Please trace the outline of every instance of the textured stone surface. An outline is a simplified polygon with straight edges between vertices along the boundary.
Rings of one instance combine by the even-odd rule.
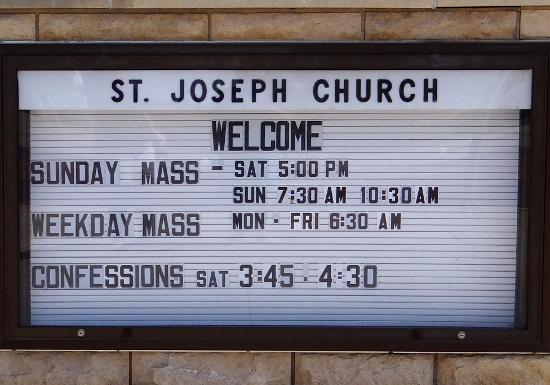
[[[244,8],[346,8],[433,8],[433,0],[337,0],[279,0],[275,1],[271,0],[239,0],[235,1],[219,0],[113,0],[112,4],[114,8]]]
[[[480,355],[470,356],[450,355],[440,357],[438,365],[438,374],[437,372],[438,385],[546,385],[550,384],[550,356],[546,355]]]
[[[109,0],[0,0],[0,8],[108,8]]]
[[[378,385],[433,385],[433,355],[429,354],[302,354],[296,354],[296,385],[363,385],[367,384]]]
[[[550,0],[437,0],[437,7],[486,7],[509,6],[546,6],[550,5]]]
[[[39,40],[46,40],[206,40],[208,36],[208,16],[203,14],[40,14],[39,19]]]
[[[110,3],[112,8],[234,8],[328,8],[416,8],[451,7],[461,7],[532,6],[550,6],[550,0],[424,0],[341,0],[337,1],[331,0],[280,0],[276,1],[268,0],[237,0],[233,1],[221,0],[113,0],[109,3],[109,0],[0,0],[0,8],[108,8]]]
[[[443,10],[437,11],[366,12],[365,19],[365,36],[367,40],[434,39],[454,39],[458,40],[473,39],[516,39],[518,34],[517,27],[518,12],[509,10],[486,11],[458,10]]]
[[[252,13],[244,14],[230,13],[228,14],[213,14],[211,20],[211,39],[216,40],[344,40],[362,40],[361,21],[361,13]]]
[[[0,40],[35,40],[35,15],[27,14],[0,14]]]
[[[521,15],[520,28],[521,34],[521,38],[525,39],[534,38],[550,38],[550,24],[549,20],[550,16],[550,10],[522,10]]]
[[[266,385],[289,385],[291,373],[290,364],[290,353],[144,353],[134,352],[132,363],[132,372],[133,385]]]
[[[0,385],[40,385],[44,384],[77,385],[128,385],[129,353],[101,353],[79,352],[0,352]]]

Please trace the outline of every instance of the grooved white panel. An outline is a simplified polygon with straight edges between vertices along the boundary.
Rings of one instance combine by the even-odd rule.
[[[518,206],[519,106],[514,109],[368,112],[250,112],[245,108],[229,112],[36,110],[30,115],[30,281],[30,324],[35,325],[286,325],[439,326],[514,327],[515,314]],[[285,149],[285,124],[311,126],[310,144],[305,140],[307,129],[299,133],[293,149]],[[212,126],[221,127],[226,122],[224,150],[214,137]],[[243,227],[249,218],[256,229],[238,228],[232,214],[243,213]],[[239,204],[240,192],[248,192],[253,202]],[[151,164],[155,184],[145,184]],[[150,221],[155,213],[155,226],[144,226],[144,217]],[[229,122],[235,122],[233,139],[229,134]],[[63,164],[66,170],[57,176],[55,169]],[[360,278],[352,276],[358,265]],[[166,175],[158,166],[167,164]],[[246,276],[251,265],[251,280]],[[228,151],[231,139],[234,151]]]

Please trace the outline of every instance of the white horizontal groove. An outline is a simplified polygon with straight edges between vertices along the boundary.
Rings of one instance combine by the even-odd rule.
[[[35,213],[134,213],[128,238],[31,238],[31,265],[90,264],[110,265],[183,264],[184,288],[178,289],[36,289],[31,289],[31,322],[35,325],[290,325],[448,326],[513,327],[515,311],[519,134],[518,111],[458,112],[441,113],[293,114],[241,114],[239,119],[323,119],[323,152],[236,153],[211,151],[211,119],[217,115],[165,113],[31,114],[31,159],[51,162],[77,160],[118,160],[117,186],[31,185],[31,211]],[[141,237],[143,212],[200,212],[202,234],[196,238]],[[141,186],[141,161],[198,160],[200,176],[198,185]],[[360,204],[360,187],[436,186],[440,186],[438,205]],[[325,265],[376,264],[379,270],[379,286],[375,289],[349,289],[342,280],[329,289],[317,280]],[[346,178],[280,178],[278,160],[296,161],[317,159],[321,175],[325,170],[325,160],[349,160],[351,174]],[[347,186],[347,204],[278,204],[279,187],[316,186],[321,195],[330,187]],[[252,289],[239,288],[240,264],[251,264],[266,271],[271,264],[292,264],[295,283],[292,290],[254,281]],[[332,212],[369,212],[367,231],[328,231],[328,214]],[[265,212],[266,231],[234,231],[231,226],[232,212]],[[267,186],[266,204],[232,204],[234,186]],[[196,271],[226,269],[230,288],[196,288]],[[235,160],[268,160],[265,178],[234,178]],[[289,212],[320,212],[320,231],[289,230]],[[403,228],[398,232],[376,232],[377,216],[382,212],[402,212]],[[212,165],[222,159],[223,171],[212,171]],[[279,224],[272,223],[274,213],[279,213]],[[226,118],[235,114],[218,114]]]

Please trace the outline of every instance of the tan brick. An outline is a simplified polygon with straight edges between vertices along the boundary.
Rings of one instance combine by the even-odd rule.
[[[144,353],[134,352],[132,362],[132,373],[133,385],[174,385],[179,384],[184,385],[286,385],[290,382],[291,371],[290,353]]]
[[[522,10],[521,13],[520,29],[521,33],[521,38],[524,39],[546,38],[550,37],[550,24],[549,20],[550,16],[550,10]]]
[[[550,0],[437,0],[437,7],[493,7],[504,6],[508,7],[515,6],[539,6],[550,5]]]
[[[129,374],[129,353],[102,353],[80,352],[0,352],[0,385],[26,385],[49,384],[78,385],[90,384],[99,385],[127,385]]]
[[[0,14],[0,40],[35,40],[35,16],[30,14]]]
[[[0,0],[0,9],[5,8],[33,8],[37,9],[52,8],[108,8],[108,0]]]
[[[426,40],[435,39],[458,40],[481,39],[517,39],[517,24],[518,12],[511,10],[484,11],[480,10],[437,10],[435,11],[409,11],[395,12],[391,11],[367,12],[365,18],[365,34],[367,40],[386,40],[415,39]]]
[[[477,355],[471,356],[455,355],[441,357],[438,364],[437,379],[439,385],[546,385],[550,384],[550,356],[544,355]]]
[[[427,354],[296,354],[296,385],[363,385],[367,384],[386,385],[433,385],[433,355]]]
[[[279,0],[275,1],[271,0],[241,0],[237,1],[217,0],[113,0],[112,3],[113,8],[200,8],[204,9],[223,8],[229,9],[234,8],[254,8],[258,9],[265,8],[296,8],[300,9],[315,8],[433,8],[433,0],[337,0]]]
[[[213,14],[211,20],[211,39],[216,40],[358,40],[362,39],[361,22],[361,13],[252,13],[244,14],[230,13],[228,14]]]
[[[203,14],[40,14],[39,19],[39,40],[46,40],[206,40],[208,36],[208,16]]]

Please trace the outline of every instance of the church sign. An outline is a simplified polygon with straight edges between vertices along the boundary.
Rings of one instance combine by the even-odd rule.
[[[3,344],[7,347],[121,349],[400,350],[491,351],[506,350],[545,351],[548,344],[548,298],[542,298],[548,264],[543,262],[546,168],[547,56],[513,52],[514,47],[485,46],[495,53],[479,56],[470,44],[454,52],[452,44],[436,46],[442,51],[436,56],[423,44],[379,45],[132,45],[16,45],[3,47],[3,232],[5,275]]]

